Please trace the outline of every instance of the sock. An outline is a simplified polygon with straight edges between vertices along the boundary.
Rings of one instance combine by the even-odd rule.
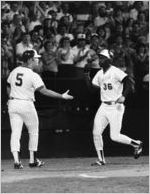
[[[14,158],[14,162],[17,163],[19,163],[19,158],[18,151],[13,151],[12,154]]]
[[[30,152],[30,159],[29,163],[34,163],[34,151],[30,151],[29,154]]]
[[[36,158],[37,158],[37,152],[35,151],[31,151],[30,149],[29,153],[30,151],[30,161],[28,162],[33,163],[34,163]]]
[[[104,161],[105,162],[104,154],[103,150],[97,150],[98,159],[101,161]]]
[[[138,140],[131,140],[131,144],[133,147],[137,147],[140,143],[140,141]]]
[[[104,152],[103,150],[100,150],[101,155],[102,159],[102,161],[104,161],[105,163]]]

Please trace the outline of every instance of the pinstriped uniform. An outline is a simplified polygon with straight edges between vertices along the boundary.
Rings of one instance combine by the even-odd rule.
[[[34,95],[35,90],[45,84],[44,83],[38,74],[33,72],[31,69],[24,67],[16,67],[10,74],[7,81],[10,84],[11,88],[10,95],[10,99],[8,102],[8,110],[10,119],[11,129],[12,130],[10,143],[11,151],[20,151],[20,141],[22,130],[23,123],[25,124],[28,130],[29,136],[29,150],[33,151],[37,151],[38,146],[39,126],[39,122],[37,112],[34,105],[35,98]]]

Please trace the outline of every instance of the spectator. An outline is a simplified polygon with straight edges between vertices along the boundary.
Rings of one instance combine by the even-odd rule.
[[[77,38],[78,34],[84,34],[85,30],[86,31],[84,26],[85,25],[81,23],[82,24],[78,23],[80,24],[77,24],[76,28],[73,30],[73,34],[74,38],[71,42],[72,47],[73,46],[77,45],[78,41]]]
[[[137,22],[138,24],[142,35],[146,35],[148,32],[148,27],[149,29],[148,25],[149,26],[147,21],[146,20],[145,13],[144,12],[140,12],[137,17]]]
[[[44,19],[43,24],[43,32],[44,30],[43,34],[44,32],[44,37],[47,38],[52,34],[55,35],[56,32],[55,31],[54,26],[53,28],[51,24],[52,20],[51,16],[48,16],[48,17]]]
[[[6,1],[1,1],[1,16],[2,22],[7,20],[8,23],[9,21],[7,18],[7,16],[10,11],[10,7],[9,3],[6,3]]]
[[[97,28],[97,33],[99,37],[99,48],[101,48],[101,51],[102,49],[107,47],[106,33],[106,30],[104,26],[101,26]]]
[[[136,77],[141,80],[142,79],[144,75],[148,74],[149,70],[149,54],[146,50],[146,46],[143,44],[139,45],[139,46],[136,51],[137,51],[136,54],[135,61],[135,65]]]
[[[37,43],[37,39],[39,38],[38,32],[34,30],[30,32],[31,40],[31,42],[34,48],[34,44]]]
[[[29,9],[27,5],[28,3],[24,1],[22,1],[20,7],[19,14],[22,13],[20,14],[24,16],[23,17],[27,19],[29,15]],[[31,8],[31,5],[30,6]]]
[[[41,1],[40,0],[39,5],[41,9],[41,18],[46,17],[48,16],[49,6],[46,1]]]
[[[78,34],[83,34],[85,29],[84,26],[84,24],[80,23],[82,24],[78,24],[76,29],[75,32],[76,36]]]
[[[108,22],[108,18],[106,10],[106,5],[105,4],[101,4],[99,9],[98,12],[98,17],[97,15],[94,19],[94,25],[97,27],[101,26],[107,23]]]
[[[99,42],[99,38],[98,34],[94,33],[91,35],[91,42],[90,46],[89,57],[87,61],[88,61],[88,65],[85,67],[91,68],[90,76],[93,77],[97,71],[99,68],[100,70],[99,62],[99,58],[97,54],[98,53],[100,52]]]
[[[50,10],[48,13],[49,16],[50,14],[51,18],[51,25],[55,30],[55,34],[57,34],[58,22],[56,18],[57,16],[57,12],[53,10]]]
[[[114,16],[115,14],[114,18],[115,24],[119,24],[123,25],[124,23],[123,13],[121,9],[116,9],[114,12]]]
[[[132,18],[136,21],[138,18],[138,16],[139,12],[144,10],[143,1],[135,1],[132,8],[131,7],[130,14],[130,18]]]
[[[12,69],[14,68],[13,65],[14,65],[13,60],[13,47],[8,36],[4,34],[2,34],[1,41],[1,67],[2,73],[1,71],[2,78],[7,78],[7,77]]]
[[[107,47],[115,49],[115,60],[121,62],[116,62],[117,64],[126,62],[126,71],[129,74],[134,76],[135,72],[139,73],[138,59],[137,54],[140,47],[142,51],[141,45],[144,45],[146,54],[149,50],[148,46],[149,40],[149,2],[136,1],[98,2],[52,2],[54,1],[46,2],[7,2],[1,1],[2,33],[2,37],[5,37],[7,43],[13,47],[12,52],[12,60],[14,60],[14,65],[15,67],[16,51],[17,53],[17,62],[20,62],[22,50],[34,48],[39,54],[45,52],[43,45],[45,41],[52,40],[55,48],[59,46],[59,50],[65,52],[67,46],[60,47],[63,44],[59,42],[64,37],[69,37],[70,41],[66,40],[64,41],[63,45],[71,45],[70,47],[71,53],[73,52],[72,56],[75,55],[75,67],[83,68],[86,63],[90,62],[92,67],[97,67],[97,63],[95,58],[97,50]],[[33,32],[30,42],[24,44],[22,41],[24,34],[28,32]],[[77,38],[79,34],[86,34],[86,40],[80,40]],[[4,52],[4,45],[5,39],[2,45],[2,54],[6,53],[7,59],[10,52]],[[77,16],[81,14],[84,21],[77,20]],[[96,33],[99,35],[99,39],[95,36],[91,37],[92,33]],[[87,19],[83,18],[83,14],[90,16]],[[78,53],[81,47],[84,50]],[[66,62],[59,59],[62,64]],[[133,67],[137,70],[133,73]],[[84,53],[87,54],[84,59]],[[89,53],[85,53],[89,49]],[[82,57],[78,57],[80,53]],[[3,66],[10,68],[6,65]],[[11,62],[9,62],[12,68]],[[120,57],[120,59],[116,58]],[[144,64],[145,68],[147,68]]]
[[[56,77],[58,72],[58,63],[57,48],[56,48],[54,43],[52,39],[50,40],[49,40],[44,43],[44,47],[45,51],[44,51],[42,56],[43,68],[43,72],[42,74],[43,78],[47,79],[48,78]]]
[[[59,22],[60,24],[66,27],[67,34],[68,33],[69,33],[71,29],[71,24],[73,24],[69,21],[69,17],[65,15],[66,16],[61,17],[60,21]]]
[[[66,36],[62,38],[60,42],[60,45],[58,50],[59,62],[61,65],[73,65],[74,63],[74,54],[72,49],[70,45],[70,38],[67,36]]]
[[[21,62],[22,60],[22,54],[27,50],[31,50],[33,48],[33,44],[31,42],[31,38],[30,34],[26,33],[24,33],[22,39],[22,41],[16,45],[16,53],[17,63],[21,63],[19,62],[23,63]]]
[[[10,28],[10,23],[8,21],[4,21],[1,26],[1,34],[7,36],[9,39],[11,43],[12,41],[12,34]]]
[[[33,48],[33,49],[37,51],[37,53],[42,54],[44,52],[43,41],[42,39],[41,41],[41,39],[38,35],[35,40],[34,39],[34,43],[32,40]]]
[[[74,52],[70,44],[70,38],[67,36],[63,37],[60,41],[60,45],[58,49],[58,53],[59,65],[59,76],[62,77],[73,77],[74,75],[74,59],[75,55],[74,57]]]
[[[89,52],[89,48],[86,44],[86,35],[84,34],[78,34],[77,39],[78,41],[77,45],[73,47],[74,54],[75,56],[74,60],[75,64],[75,66],[80,68],[84,68],[87,63],[88,56]]]
[[[118,23],[119,24],[116,24],[111,34],[112,34],[108,40],[109,45],[112,45],[117,38],[119,36],[123,38],[124,34],[124,32],[123,25]]]
[[[110,1],[106,1],[105,3],[106,7],[106,11],[107,15],[113,15],[114,9],[112,5],[114,3]]]
[[[99,9],[98,2],[93,2],[91,9],[92,19],[96,18],[99,14],[98,9]]]
[[[49,1],[47,2],[48,10],[47,12],[52,11],[50,10],[57,12],[58,12],[58,8],[60,7],[61,3],[62,2],[57,2]]]
[[[112,24],[111,20],[110,22],[109,22],[104,25],[104,29],[106,33],[105,35],[105,39],[107,42],[108,44],[108,41],[112,34],[111,35],[112,31],[112,30],[114,23]]]
[[[39,19],[38,18],[37,14],[33,13],[32,14],[31,16],[30,19],[31,17],[30,22],[28,27],[28,31],[31,32],[33,30],[34,30],[35,27],[39,25],[41,25],[41,23]]]
[[[44,38],[44,33],[43,26],[42,25],[38,25],[34,27],[34,31],[36,31],[37,32],[40,39],[43,40]]]
[[[121,2],[123,3],[121,8],[123,16],[123,19],[125,23],[126,23],[129,18],[130,18],[129,15],[129,4],[128,3],[130,2],[126,1]]]
[[[133,25],[132,33],[131,36],[131,40],[136,44],[138,38],[142,35],[140,29],[140,28],[137,22],[136,21]]]
[[[121,36],[118,36],[115,40],[114,44],[111,46],[111,50],[113,51],[114,55],[113,59],[114,65],[115,66],[121,69],[122,71],[126,71],[126,57],[124,48],[123,44],[123,40]]]
[[[58,27],[58,34],[55,36],[56,44],[59,45],[59,43],[62,37],[67,36],[71,39],[70,40],[71,42],[74,38],[72,34],[67,32],[67,29],[65,25],[60,24]]]
[[[147,37],[143,36],[139,36],[137,39],[136,44],[136,49],[137,49],[142,45],[144,45],[145,49],[146,52],[147,50],[147,45],[148,47],[149,43],[147,43]]]
[[[103,38],[104,40],[106,36],[106,32],[104,26],[99,26],[97,29],[96,34],[97,32],[98,36]]]
[[[18,14],[14,14],[12,22],[10,25],[10,30],[13,35],[13,38],[14,44],[18,41],[19,41],[23,33],[27,32],[26,31],[25,27],[22,22],[22,17]]]
[[[133,28],[134,21],[133,18],[129,18],[126,22],[125,24],[125,28],[128,28],[129,32],[130,36],[131,35]]]
[[[4,17],[3,18],[3,19],[8,21],[11,22],[12,21],[15,14],[19,14],[19,10],[20,6],[19,8],[19,2],[15,1],[12,1],[10,4],[10,10],[8,9],[9,10],[8,13],[6,13]]]
[[[63,17],[66,16],[68,18],[68,22],[71,23],[73,22],[73,18],[71,14],[69,12],[69,4],[66,2],[62,4],[61,9],[62,7],[62,12],[59,12],[57,15],[57,20],[59,20]]]

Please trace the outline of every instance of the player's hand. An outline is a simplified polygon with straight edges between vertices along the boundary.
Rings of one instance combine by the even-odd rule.
[[[116,102],[116,103],[120,103],[121,104],[125,102],[125,98],[126,97],[122,96],[118,98]]]
[[[72,100],[74,97],[68,94],[69,92],[69,90],[66,91],[66,92],[62,94],[62,98],[66,100]]]

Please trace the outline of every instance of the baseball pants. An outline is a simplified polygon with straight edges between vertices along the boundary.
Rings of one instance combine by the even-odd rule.
[[[107,125],[110,124],[110,136],[112,140],[121,143],[126,144],[130,144],[131,142],[131,138],[127,137],[127,136],[120,133],[122,125],[122,121],[125,108],[123,104],[108,105],[104,103],[102,103],[97,112],[94,120],[93,133],[94,144],[97,151],[98,150],[103,150],[103,143],[102,134]]]
[[[39,122],[37,112],[35,108],[34,103],[31,101],[26,100],[22,100],[12,99],[14,100],[9,100],[8,105],[8,109],[10,120],[11,130],[11,137],[10,142],[11,152],[16,151],[20,152],[20,142],[23,124],[23,122],[26,126],[28,130],[29,136],[29,140],[28,149],[31,151],[37,151],[38,145],[39,127]]]

